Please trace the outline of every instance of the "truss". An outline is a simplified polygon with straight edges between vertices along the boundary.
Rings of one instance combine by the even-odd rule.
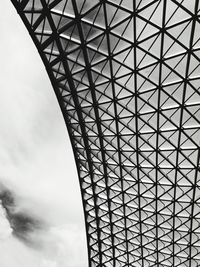
[[[199,171],[200,103],[200,7],[199,0],[44,0],[11,0],[27,28],[44,62],[60,105],[70,136],[78,171],[84,209],[90,266],[121,267],[129,266],[138,267],[172,267],[200,267],[200,175]]]

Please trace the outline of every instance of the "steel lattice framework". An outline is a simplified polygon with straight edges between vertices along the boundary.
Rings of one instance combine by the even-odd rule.
[[[121,267],[129,266],[138,267],[169,267],[173,266],[190,267],[200,266],[200,175],[199,168],[200,148],[199,144],[200,138],[200,7],[199,0],[35,0],[11,0],[27,28],[44,62],[60,105],[70,136],[78,171],[85,216],[90,266]]]

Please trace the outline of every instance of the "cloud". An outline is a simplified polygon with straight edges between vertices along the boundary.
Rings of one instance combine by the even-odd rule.
[[[77,224],[72,224],[68,223],[62,224],[58,223],[53,225],[51,219],[50,221],[47,213],[45,217],[40,214],[35,213],[36,207],[32,205],[30,199],[19,196],[1,184],[0,197],[1,202],[0,217],[1,224],[0,227],[0,249],[3,256],[0,260],[0,266],[7,267],[14,267],[23,266],[21,258],[17,255],[22,255],[27,267],[38,266],[45,267],[49,267],[53,266],[58,267],[75,267],[84,266],[84,262],[86,262],[86,252],[83,247],[85,240],[85,234]],[[28,202],[28,206],[32,206],[31,209],[25,209],[22,202]],[[55,210],[54,213],[56,215]]]
[[[50,83],[38,54],[32,43],[31,39],[13,7],[9,1],[2,1],[1,6],[4,11],[0,18],[1,42],[0,46],[1,62],[0,71],[1,75],[0,84],[0,130],[0,186],[6,187],[13,193],[16,205],[15,210],[18,215],[14,219],[25,223],[25,218],[37,219],[41,224],[42,228],[33,228],[27,235],[29,242],[12,233],[12,229],[6,217],[5,210],[0,206],[0,246],[1,254],[0,267],[16,267],[20,266],[33,267],[82,267],[87,266],[87,260],[86,241],[82,206],[78,179],[71,147],[63,119]]]
[[[35,248],[27,245],[15,238],[11,237],[7,238],[4,242],[0,242],[0,248],[1,252],[0,265],[2,267],[17,267],[21,266],[32,267],[73,267],[80,267],[84,266],[85,259],[84,258],[84,254],[80,245],[81,242],[84,241],[84,237],[82,233],[72,225],[71,227],[63,226],[59,228],[51,228],[48,232],[38,235],[32,236],[36,243],[40,241],[40,249]],[[69,238],[64,238],[67,236]]]

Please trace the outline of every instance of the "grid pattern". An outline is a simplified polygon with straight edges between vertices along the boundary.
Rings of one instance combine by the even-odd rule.
[[[90,267],[102,266],[109,267],[122,267],[126,266],[141,267],[172,267],[200,267],[200,175],[199,171],[200,109],[200,0],[35,0],[11,0],[19,13],[35,43],[46,67],[64,116],[71,140],[78,171],[85,215],[89,260]]]

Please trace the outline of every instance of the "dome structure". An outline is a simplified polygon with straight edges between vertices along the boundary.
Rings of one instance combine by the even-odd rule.
[[[199,0],[70,0],[11,0],[29,32],[45,65],[64,117],[69,133],[77,167],[84,209],[90,267],[123,267],[127,266],[142,267],[176,267],[200,267],[200,171],[199,167],[200,151],[200,7]]]

